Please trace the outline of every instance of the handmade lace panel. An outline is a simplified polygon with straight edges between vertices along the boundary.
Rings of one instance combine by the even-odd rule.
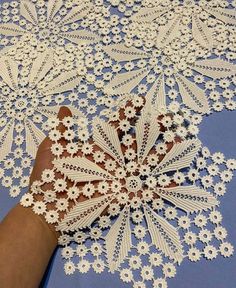
[[[128,93],[134,89],[138,89],[140,93],[146,94],[147,90],[152,94],[159,91],[160,83],[163,82],[164,96],[157,98],[166,98],[170,101],[178,100],[194,112],[209,113],[214,110],[219,112],[225,107],[231,110],[235,110],[235,105],[233,89],[235,89],[235,69],[232,63],[235,59],[235,2],[201,1],[187,1],[123,1],[103,1],[69,1],[64,3],[60,1],[21,1],[20,5],[15,2],[13,6],[17,6],[14,12],[18,12],[16,20],[8,16],[11,5],[6,5],[6,12],[7,16],[2,19],[4,23],[0,25],[0,31],[4,36],[1,44],[7,45],[18,36],[31,33],[49,46],[57,48],[66,43],[80,44],[81,43],[93,44],[101,40],[103,44],[102,52],[117,62],[110,64],[111,72],[107,74],[107,65],[101,75],[103,80],[109,82],[105,89],[106,93]],[[18,31],[17,27],[23,29],[24,33]],[[123,74],[123,68],[128,72]],[[48,25],[44,28],[47,19]],[[108,2],[112,7],[106,6]],[[108,80],[113,76],[112,82]]]
[[[135,1],[108,1],[123,15],[120,19],[122,33],[124,34],[123,40],[118,44],[109,44],[104,50],[124,68],[113,78],[108,87],[114,93],[128,92],[135,90],[144,95],[156,96],[159,102],[178,100],[194,112],[207,114],[213,111],[220,111],[225,107],[230,110],[235,110],[234,92],[235,88],[235,68],[233,64],[235,60],[235,1]]]
[[[235,85],[235,68],[232,63],[235,59],[235,19],[233,11],[235,2],[227,3],[196,1],[174,1],[150,1],[121,2],[113,1],[14,1],[2,3],[0,10],[0,46],[1,82],[0,145],[2,152],[0,156],[1,185],[7,189],[11,186],[10,196],[17,196],[20,192],[20,188],[26,188],[35,153],[47,129],[45,122],[48,116],[58,111],[58,105],[73,105],[91,116],[103,109],[115,107],[114,99],[121,101],[130,97],[134,94],[143,95],[155,106],[177,101],[193,113],[207,114],[214,110],[219,112],[225,107],[231,110],[235,109],[234,93]]]
[[[97,273],[103,272],[106,268],[111,272],[120,273],[120,279],[127,283],[132,282],[134,287],[167,287],[167,279],[175,276],[177,266],[186,258],[194,262],[198,261],[203,257],[211,261],[219,254],[229,258],[233,253],[233,246],[226,241],[227,233],[221,224],[222,216],[218,209],[220,196],[226,193],[226,183],[232,179],[236,163],[234,159],[225,160],[223,153],[211,154],[196,137],[198,130],[196,126],[190,122],[191,118],[188,111],[180,112],[177,105],[171,105],[170,110],[162,108],[161,111],[152,110],[148,102],[142,110],[131,102],[126,103],[109,121],[95,119],[93,123],[93,139],[85,141],[81,139],[77,142],[71,140],[73,120],[68,117],[61,122],[69,128],[59,137],[57,128],[59,121],[54,119],[49,120],[52,130],[48,135],[54,143],[52,150],[55,156],[53,169],[43,171],[41,180],[33,183],[31,191],[22,197],[21,204],[26,207],[32,207],[36,214],[44,215],[48,223],[53,223],[62,234],[58,243],[63,245],[62,256],[67,260],[64,267],[66,274],[73,274],[77,269],[83,274],[92,269]],[[60,137],[64,137],[68,142],[64,147],[60,144]],[[54,147],[60,147],[60,153],[54,153]]]
[[[54,47],[63,46],[68,42],[76,44],[83,42],[87,44],[92,44],[99,41],[98,35],[94,32],[98,30],[99,26],[97,21],[105,21],[104,17],[109,16],[109,12],[105,6],[104,7],[102,1],[93,1],[87,0],[69,1],[53,0],[47,1],[35,0],[31,1],[25,0],[20,1],[12,1],[9,3],[2,3],[2,16],[0,30],[1,34],[5,36],[0,43],[5,46],[11,43],[16,44],[17,38],[27,34],[34,35],[39,40],[43,41],[48,45]]]
[[[0,53],[0,90],[1,94],[0,101],[1,108],[0,119],[0,170],[1,186],[10,190],[10,195],[14,197],[19,195],[21,188],[26,188],[29,183],[28,179],[38,146],[45,137],[45,133],[48,129],[46,121],[49,116],[56,115],[61,105],[70,106],[75,119],[86,119],[87,124],[95,116],[109,113],[108,109],[115,109],[117,96],[105,95],[101,89],[103,84],[99,78],[103,67],[111,65],[103,56],[101,39],[90,26],[94,21],[95,15],[97,20],[106,15],[106,7],[102,5],[93,5],[88,1],[80,4],[58,1],[23,1],[19,3],[14,1],[9,3],[2,3],[2,14],[0,28],[1,38],[1,44],[6,46]],[[83,19],[89,13],[91,19],[83,24]],[[58,27],[65,32],[61,34],[57,32]],[[50,23],[45,27],[45,18]],[[70,37],[77,41],[69,41]],[[123,101],[121,96],[119,101]],[[66,37],[61,38],[62,34]],[[79,26],[81,30],[77,31]]]
[[[231,180],[235,164],[235,159],[226,160],[220,152],[212,155],[196,138],[202,116],[225,109],[235,110],[235,1],[177,1],[147,0],[141,1],[93,0],[89,1],[73,0],[23,0],[0,3],[0,180],[1,190],[8,190],[12,197],[19,195],[21,190],[26,190],[38,146],[47,133],[54,143],[51,150],[55,157],[54,168],[43,172],[41,181],[33,183],[30,193],[25,194],[21,201],[24,206],[32,206],[35,213],[44,215],[49,223],[55,224],[62,233],[59,243],[66,246],[62,251],[62,256],[66,259],[65,270],[68,275],[78,270],[83,274],[91,268],[100,273],[106,269],[118,273],[124,282],[132,282],[135,288],[154,287],[167,287],[167,278],[175,276],[176,266],[186,257],[196,262],[202,257],[213,259],[219,254],[229,258],[233,252],[233,247],[227,241],[227,233],[221,223],[222,217],[218,209],[219,199],[226,191],[226,183]],[[67,106],[72,110],[73,119],[67,118],[63,123],[67,128],[65,135],[58,134],[56,115],[61,105]],[[68,143],[66,147],[60,144],[62,135]],[[68,184],[69,190],[63,193]]]

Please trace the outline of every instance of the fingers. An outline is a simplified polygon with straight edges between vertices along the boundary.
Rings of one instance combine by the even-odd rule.
[[[68,107],[62,106],[59,111],[57,116],[61,122],[65,117],[72,117],[72,113]],[[66,127],[61,123],[60,123],[57,128],[62,134],[66,131]]]
[[[58,113],[58,117],[61,121],[64,117],[70,116],[70,117],[72,116],[72,112],[71,111],[68,107],[64,106],[63,106],[61,107],[60,108]]]
[[[132,102],[130,101],[128,101],[125,106],[125,107],[118,109],[118,111],[117,111],[119,114],[119,119],[115,121],[112,121],[112,126],[116,128],[117,130],[118,136],[120,137],[124,134],[119,128],[120,122],[123,120],[127,120],[126,114],[125,113],[125,109],[129,108],[130,107],[134,108],[136,111],[136,112],[138,111],[137,108],[133,107]]]
[[[42,142],[39,147],[37,155],[39,153],[40,153],[45,150],[50,149],[52,142],[49,137],[46,137]],[[60,119],[58,120],[63,120],[64,118],[68,116],[72,116],[70,109],[64,106],[62,106],[59,111],[57,117]],[[61,133],[62,134],[66,131],[66,127],[61,123],[60,123],[57,128]]]

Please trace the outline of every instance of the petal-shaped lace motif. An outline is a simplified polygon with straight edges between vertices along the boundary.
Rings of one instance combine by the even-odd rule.
[[[87,15],[92,8],[93,6],[91,1],[84,1],[81,3],[73,9],[60,21],[60,25],[63,25],[78,21],[80,20]]]
[[[96,119],[93,124],[93,139],[96,145],[100,147],[105,152],[115,159],[119,164],[121,166],[125,165],[124,164],[124,159],[120,144],[120,141],[116,130],[110,125],[106,123],[106,122],[99,119]]]
[[[196,61],[194,67],[193,65],[193,69],[202,74],[214,79],[227,77],[232,76],[236,74],[236,66],[226,61],[216,58],[218,59],[200,60]]]
[[[166,105],[166,97],[165,88],[164,77],[162,73],[154,83],[150,90],[147,93],[145,98],[146,100],[145,109],[149,110],[150,109],[156,108],[157,109],[160,107],[165,107]]]
[[[112,226],[110,230],[106,236],[105,241],[107,256],[108,264],[111,271],[112,272],[114,272],[120,265],[127,256],[131,248],[132,243],[131,241],[130,216],[129,207],[125,207],[114,224]]]
[[[72,116],[75,120],[80,118],[81,117],[85,117],[83,118],[87,117],[76,107],[71,105],[66,106],[68,105],[62,105],[66,107],[67,107],[71,110]]]
[[[20,4],[20,14],[26,19],[30,22],[35,25],[37,25],[38,21],[37,12],[34,4],[30,1],[26,1],[22,0]]]
[[[113,45],[110,45],[104,46],[103,50],[112,58],[117,61],[121,62],[122,61],[129,61],[143,58],[147,58],[151,56],[150,55],[144,51],[141,50],[134,47],[128,47],[123,44],[117,44]]]
[[[164,47],[174,40],[177,36],[179,31],[179,26],[180,20],[179,16],[176,16],[175,18],[166,25],[165,26],[160,28],[159,31],[159,32],[156,38],[156,43],[157,47],[163,48]]]
[[[0,57],[5,56],[6,56],[6,55],[9,51],[9,50],[13,48],[14,50],[14,45],[10,45],[8,46],[7,46],[1,49],[0,52]]]
[[[10,24],[0,24],[0,34],[7,36],[18,36],[22,35],[26,33],[26,31],[17,25],[12,23],[8,23]]]
[[[63,4],[63,1],[61,0],[50,0],[48,1],[47,10],[47,20],[50,21],[51,21],[56,14],[59,10]]]
[[[12,119],[4,128],[0,133],[0,161],[4,160],[4,159],[11,151],[12,147],[12,143],[14,127],[14,120]]]
[[[35,125],[30,119],[27,119],[25,122],[25,126],[26,134],[25,138],[26,144],[26,149],[29,154],[30,155],[34,158],[35,158],[37,151],[38,147],[45,137],[45,134],[37,127]]]
[[[203,90],[199,88],[196,84],[188,80],[184,77],[182,75],[176,74],[176,79],[182,99],[185,105],[192,109],[193,110],[200,113],[209,113],[209,104],[205,94]]]
[[[152,172],[153,176],[161,173],[169,172],[175,170],[179,170],[189,166],[191,164],[195,157],[201,146],[201,142],[198,140],[186,140],[182,142],[174,145],[173,145],[172,149],[168,152],[160,163]]]
[[[90,226],[101,214],[109,204],[114,198],[114,195],[106,195],[96,198],[95,198],[81,202],[70,210],[62,221],[58,224],[57,229],[64,232],[72,231],[85,228]]]
[[[113,180],[113,176],[107,172],[99,166],[93,162],[85,158],[81,157],[65,157],[63,158],[54,160],[53,163],[57,171],[61,172],[62,173],[71,180],[75,182],[84,182],[88,181],[105,180]]]
[[[105,88],[107,93],[112,94],[118,94],[129,93],[146,77],[150,71],[149,67],[141,69],[140,69],[116,75],[109,83]]]
[[[159,126],[157,122],[157,115],[154,113],[150,113],[146,112],[148,113],[142,113],[137,122],[135,127],[136,133],[137,150],[138,162],[142,163],[147,156],[150,151],[155,144],[156,141],[160,134]]]
[[[165,219],[161,217],[156,213],[147,205],[146,206],[144,210],[145,216],[147,222],[148,228],[152,241],[152,242],[163,254],[171,259],[172,259],[179,263],[182,261],[183,257],[183,250],[178,232],[177,232],[176,228],[169,224]]]
[[[160,16],[167,12],[169,10],[168,8],[160,7],[142,7],[138,12],[131,17],[132,21],[137,22],[151,22],[156,19]]]
[[[232,25],[236,25],[236,14],[234,9],[220,8],[215,8],[207,6],[206,11],[214,16],[226,24]]]
[[[76,44],[82,44],[80,43],[90,44],[94,44],[99,42],[100,41],[100,37],[96,34],[87,30],[78,30],[76,31],[67,32],[63,33],[60,33],[60,36],[67,39],[68,40]]]
[[[29,79],[29,83],[31,87],[32,87],[36,86],[39,81],[42,80],[53,66],[53,53],[51,49],[47,49],[47,50],[36,58],[32,66],[30,75]]]
[[[212,49],[213,47],[213,39],[212,34],[210,30],[207,25],[200,20],[198,16],[194,14],[192,18],[192,29],[193,37],[197,43],[198,43],[203,47],[208,49]]]
[[[43,115],[48,118],[54,116],[56,116],[58,114],[58,110],[59,112],[61,106],[57,105],[59,106],[52,106],[48,107],[46,106],[38,107],[37,110],[39,112]],[[77,108],[71,105],[63,105],[64,107],[68,107],[71,111],[73,116],[72,116],[75,120],[81,117],[85,117],[85,115]]]
[[[164,188],[159,188],[155,191],[159,196],[171,202],[172,203],[177,207],[187,212],[196,212],[209,209],[217,205],[218,203],[217,199],[211,194],[195,186],[178,186],[180,187]]]
[[[80,84],[81,79],[82,78],[78,76],[76,71],[73,70],[73,71],[64,72],[52,80],[43,90],[43,94],[49,95],[52,94],[65,92],[70,91]]]
[[[37,111],[43,115],[48,118],[54,116],[56,116],[57,115],[60,108],[60,106],[49,106],[51,107],[44,106],[40,106],[42,107],[38,107],[37,110]]]
[[[5,83],[13,90],[17,90],[18,84],[18,65],[15,61],[8,57],[4,56],[0,58],[0,63],[1,67],[0,71],[0,75]]]

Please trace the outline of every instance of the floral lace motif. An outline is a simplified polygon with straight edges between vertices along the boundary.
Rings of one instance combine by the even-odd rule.
[[[49,124],[53,130],[49,134],[56,148],[60,146],[60,137],[64,137],[69,143],[55,155],[54,168],[43,172],[41,180],[34,183],[30,193],[25,194],[20,202],[27,207],[31,206],[35,213],[44,215],[48,223],[55,223],[62,234],[58,242],[63,246],[62,256],[66,259],[65,272],[71,275],[77,268],[82,274],[93,268],[96,273],[101,273],[106,267],[113,273],[118,271],[123,281],[145,286],[146,281],[167,285],[166,279],[175,276],[176,266],[186,258],[194,262],[199,260],[203,256],[210,260],[221,254],[227,258],[233,254],[233,246],[225,240],[227,232],[221,225],[222,217],[218,209],[219,199],[225,192],[225,183],[231,181],[235,167],[235,160],[225,160],[221,153],[211,155],[207,148],[203,148],[196,136],[198,129],[190,120],[197,121],[186,112],[179,112],[178,105],[171,105],[169,110],[163,107],[159,111],[151,109],[149,102],[140,110],[141,99],[134,102],[130,101],[126,104],[107,121],[98,118],[93,121],[93,141],[89,140],[76,142],[66,135],[73,135],[73,120],[67,117],[62,123],[69,129],[59,137],[57,128],[58,122],[52,119]],[[75,255],[80,257],[78,265],[73,261]],[[49,190],[41,189],[46,184],[51,186]],[[43,195],[43,200],[38,201],[39,195]],[[214,224],[213,231],[208,223]],[[157,273],[162,276],[158,278],[154,277]],[[71,241],[78,246],[70,245]],[[69,191],[61,196],[63,191]],[[217,241],[218,248],[213,242]]]
[[[98,113],[97,107],[111,108],[116,106],[114,99],[123,101],[134,94],[145,95],[152,105],[163,105],[177,101],[195,113],[207,114],[214,110],[219,112],[225,107],[231,110],[235,109],[234,91],[235,87],[235,68],[231,62],[236,59],[234,55],[235,39],[234,16],[231,12],[234,2],[228,5],[216,3],[210,4],[203,1],[174,1],[143,2],[138,4],[110,1],[112,6],[119,11],[118,15],[112,14],[106,4],[101,1],[34,1],[2,3],[1,8],[0,31],[1,35],[0,44],[4,47],[0,52],[0,62],[3,69],[0,74],[1,78],[1,104],[2,110],[0,116],[0,146],[3,152],[0,157],[1,179],[1,185],[6,188],[14,186],[10,192],[10,196],[17,196],[22,188],[27,187],[28,177],[38,145],[44,136],[46,118],[57,111],[58,105],[73,105],[87,114],[91,112]],[[67,97],[67,91],[72,91],[71,97]],[[31,97],[27,98],[28,93],[32,93]],[[124,18],[119,14],[124,12]],[[11,175],[16,181],[12,182]],[[87,95],[91,99],[87,102]],[[95,89],[93,96],[91,90]],[[97,94],[100,99],[96,99]],[[6,176],[4,171],[8,171]]]
[[[40,181],[33,183],[30,193],[26,193],[21,200],[22,205],[33,208],[34,213],[42,215],[62,233],[59,242],[63,246],[62,257],[66,259],[65,272],[71,274],[78,270],[83,274],[91,269],[100,274],[106,269],[120,274],[120,278],[126,283],[132,282],[134,288],[167,287],[167,279],[175,276],[177,266],[186,258],[195,263],[203,257],[210,260],[220,254],[225,257],[232,256],[234,248],[227,241],[227,231],[221,226],[222,216],[218,209],[219,199],[226,191],[226,185],[231,179],[236,168],[235,159],[225,159],[222,153],[211,154],[197,138],[198,128],[202,118],[215,111],[235,110],[235,86],[236,82],[235,53],[236,42],[235,31],[236,20],[234,11],[236,7],[236,1],[178,0],[84,0],[20,0],[0,3],[0,185],[14,197],[18,196],[22,190],[26,190],[38,146],[47,133],[54,143],[51,150],[55,157],[53,169],[44,171]],[[67,117],[62,123],[68,128],[62,136],[56,128],[58,124],[57,113],[61,105],[70,107],[74,118]],[[41,187],[46,183],[52,186],[46,191]],[[67,146],[61,145],[61,137],[66,138]]]
[[[28,180],[38,146],[48,130],[46,123],[48,117],[56,115],[61,105],[70,106],[75,119],[81,118],[80,121],[86,118],[87,126],[94,115],[110,113],[107,109],[114,109],[117,96],[106,96],[102,90],[102,82],[99,78],[101,73],[100,69],[110,64],[103,59],[102,48],[100,38],[96,32],[86,30],[90,24],[93,25],[95,14],[101,22],[101,15],[106,15],[106,8],[102,5],[94,7],[91,2],[77,3],[61,3],[64,1],[23,1],[19,2],[13,1],[1,4],[2,16],[0,25],[1,45],[5,46],[0,52],[1,71],[0,76],[0,90],[1,94],[0,101],[1,108],[0,119],[0,146],[1,150],[0,159],[0,178],[1,186],[10,190],[10,196],[15,197],[20,194],[21,189],[28,186]],[[48,37],[39,37],[45,30],[45,19],[48,19],[51,33]],[[55,29],[68,27],[63,32],[66,40],[61,39],[62,34],[58,34]],[[82,20],[90,12],[90,21]],[[73,34],[77,35],[75,41],[69,41]],[[78,23],[82,26],[83,30],[77,31]],[[58,39],[54,39],[56,35],[61,35]],[[10,13],[15,16],[9,17]]]

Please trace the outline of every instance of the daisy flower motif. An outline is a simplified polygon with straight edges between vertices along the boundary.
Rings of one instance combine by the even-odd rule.
[[[132,246],[130,219],[133,212],[143,210],[143,214],[147,222],[149,234],[153,243],[163,254],[176,262],[180,263],[183,258],[183,249],[177,229],[168,222],[178,216],[177,208],[188,213],[192,213],[210,209],[218,204],[216,198],[210,193],[194,185],[190,186],[178,185],[174,182],[175,171],[181,171],[193,162],[201,146],[200,140],[194,139],[183,139],[176,135],[171,142],[164,142],[166,146],[166,155],[158,154],[155,148],[158,143],[163,142],[163,135],[166,131],[163,125],[166,120],[154,111],[148,111],[144,109],[139,117],[132,118],[135,123],[132,130],[128,132],[123,131],[113,122],[108,123],[100,119],[96,119],[93,124],[93,151],[101,151],[106,155],[102,163],[91,162],[91,156],[85,154],[79,157],[64,157],[54,160],[55,170],[75,183],[84,182],[82,194],[88,198],[85,205],[72,207],[58,225],[58,229],[63,232],[76,231],[78,226],[82,229],[90,226],[102,212],[114,204],[118,204],[119,210],[118,218],[112,225],[105,238],[105,243],[109,269],[114,272],[126,258]],[[160,199],[165,203],[163,207],[165,217],[154,211],[149,203],[155,199]],[[147,233],[138,225],[134,232],[140,240]],[[145,279],[152,279],[152,271],[144,267],[142,272]],[[107,183],[108,188],[105,193],[100,193],[98,183]],[[149,253],[149,246],[144,249],[140,242],[139,253]],[[123,173],[117,177],[116,169],[122,169]],[[89,199],[95,193],[99,193],[101,196]],[[172,203],[173,208],[166,203]],[[144,170],[143,166],[149,168]]]
[[[55,63],[54,53],[51,48],[47,48],[39,43],[31,44],[25,39],[19,42],[19,47],[9,49],[6,55],[0,57],[0,63],[1,67],[0,76],[0,104],[1,108],[0,117],[0,164],[4,169],[9,171],[16,180],[14,184],[22,188],[27,187],[28,183],[28,176],[39,145],[45,137],[45,131],[57,123],[51,122],[48,127],[47,121],[48,117],[56,116],[60,105],[65,103],[65,98],[62,93],[69,90],[73,90],[81,81],[81,77],[77,75],[77,71],[67,71],[61,68],[58,73]],[[71,105],[75,119],[85,117],[82,111],[79,111]],[[9,187],[4,174],[0,173],[1,183],[4,187]],[[56,154],[60,155],[62,147],[54,145],[53,150]],[[13,189],[10,193],[12,197],[17,196],[21,191]],[[55,132],[52,136],[55,139],[60,136]],[[70,151],[73,151],[74,146],[70,146]],[[67,99],[67,106],[69,102]]]
[[[219,203],[218,198],[225,193],[228,180],[224,175],[233,175],[234,165],[233,159],[227,160],[219,153],[211,154],[207,147],[201,147],[201,143],[189,127],[193,118],[186,109],[179,110],[179,105],[162,106],[157,110],[152,108],[147,101],[143,108],[139,101],[130,99],[122,104],[114,115],[96,118],[92,121],[92,129],[91,138],[83,139],[79,138],[77,142],[69,137],[62,151],[67,151],[68,156],[63,156],[56,151],[52,171],[48,170],[42,173],[41,180],[33,184],[31,191],[22,198],[21,205],[28,207],[32,207],[35,213],[43,215],[49,223],[54,223],[58,231],[65,235],[65,245],[74,249],[66,249],[63,258],[74,263],[75,269],[82,273],[87,273],[91,267],[97,274],[107,269],[113,273],[117,271],[124,282],[132,282],[134,287],[146,287],[146,282],[151,281],[159,286],[167,287],[167,278],[175,277],[177,265],[186,259],[197,263],[203,256],[210,261],[219,255],[230,257],[234,251],[232,245],[227,242],[227,231],[222,226],[222,216],[217,207]],[[55,146],[60,144],[60,139],[54,133],[59,122],[52,118],[49,122],[52,129],[49,134]],[[67,118],[62,122],[70,130],[74,126],[71,118]],[[49,182],[54,191],[42,191],[40,187]],[[76,153],[69,148],[72,143],[77,145]],[[156,269],[162,274],[162,278],[155,278]],[[38,194],[43,194],[42,201],[37,200]],[[75,260],[71,255],[78,255],[80,261]],[[178,134],[180,129],[185,129],[186,133]],[[6,184],[9,185],[11,179],[5,178]],[[12,166],[11,160],[5,165]],[[84,124],[80,120],[78,126]],[[76,242],[76,247],[70,241]],[[60,174],[60,179],[55,176]]]
[[[173,52],[173,56],[169,55],[165,56],[161,55],[157,48],[148,49],[142,48],[137,48],[124,42],[121,43],[108,45],[103,48],[106,54],[119,64],[121,68],[104,87],[104,92],[109,95],[115,94],[119,95],[132,93],[136,92],[140,95],[145,97],[153,106],[158,107],[167,103],[174,102],[179,102],[183,106],[188,108],[192,114],[209,114],[211,110],[220,111],[225,107],[231,110],[235,110],[235,101],[232,96],[228,99],[224,99],[224,92],[217,97],[213,97],[214,92],[218,93],[216,88],[210,89],[207,85],[208,81],[213,81],[216,87],[223,90],[227,88],[220,88],[220,84],[222,79],[230,83],[234,86],[235,67],[233,63],[222,59],[214,54],[214,57],[209,58],[209,54],[204,57],[191,56],[189,51],[185,52],[187,59],[175,59],[176,52]],[[126,63],[132,63],[132,69],[127,69]],[[227,91],[234,91],[228,86]],[[194,126],[188,129],[197,130]],[[178,132],[184,134],[183,129]],[[167,121],[164,125],[169,125]]]
[[[26,142],[26,151],[33,157],[36,155],[37,147],[45,137],[44,133],[35,125],[43,121],[43,116],[38,110],[44,96],[39,88],[39,83],[43,83],[43,80],[53,65],[53,59],[51,50],[47,50],[36,58],[30,67],[23,67],[9,57],[5,56],[0,58],[1,68],[0,75],[2,79],[1,84],[1,98],[0,100],[2,109],[1,110],[1,128],[0,144],[2,152],[1,153],[0,160],[3,160],[12,150],[13,142],[20,148],[25,140]],[[13,137],[13,132],[17,132],[17,137]],[[19,140],[23,137],[22,141]]]
[[[185,0],[181,1],[159,1],[156,3],[152,1],[145,1],[135,14],[135,11],[130,18],[130,24],[127,30],[127,44],[138,46],[144,45],[148,47],[157,47],[162,49],[164,53],[170,52],[171,48],[181,47],[187,42],[193,40],[192,47],[192,52],[197,50],[200,52],[205,53],[218,45],[221,46],[223,38],[225,42],[228,37],[224,37],[227,25],[231,26],[236,25],[236,18],[233,10],[227,1],[220,3],[212,1],[203,1]],[[219,30],[223,33],[217,37],[214,32]],[[145,37],[146,33],[149,33],[149,37]],[[198,50],[200,44],[201,51]],[[231,33],[234,32],[232,28]]]
[[[80,22],[90,13],[95,14],[92,2],[90,1],[83,1],[78,4],[68,3],[70,2],[65,3],[61,0],[37,1],[24,1],[20,1],[20,15],[17,20],[12,23],[6,23],[0,24],[0,32],[2,35],[15,37],[24,35],[30,33],[35,36],[41,41],[45,41],[52,46],[63,46],[67,41],[77,44],[82,42],[88,44],[93,44],[99,41],[98,35],[87,29],[80,29]]]

